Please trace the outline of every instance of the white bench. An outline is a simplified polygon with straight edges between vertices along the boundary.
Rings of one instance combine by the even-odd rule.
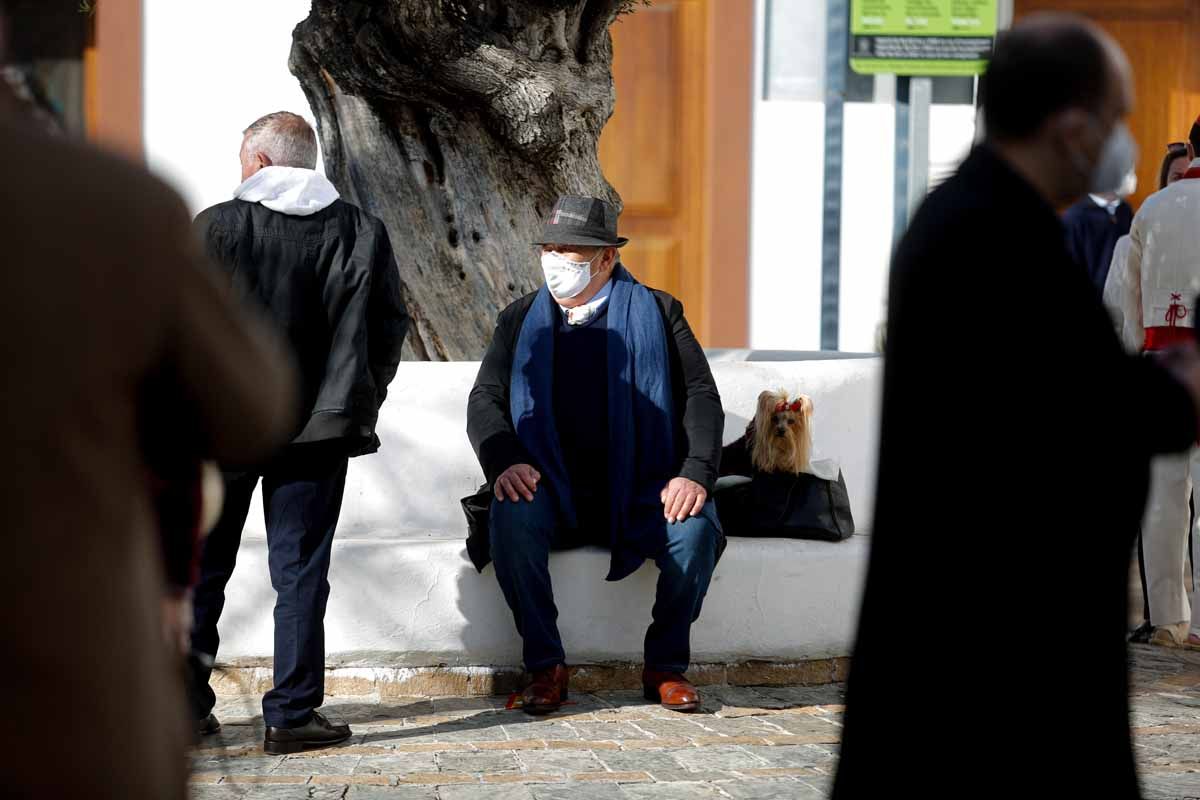
[[[483,479],[465,433],[466,400],[479,365],[472,363],[403,363],[380,419],[381,453],[352,461],[329,577],[332,589],[326,622],[329,667],[517,667],[520,663],[520,643],[491,567],[478,575],[466,557],[460,498],[475,491]],[[877,359],[744,362],[745,352],[713,355],[713,367],[726,409],[726,442],[741,436],[762,388],[782,388],[812,395],[815,405],[815,443],[822,455],[841,460],[859,534],[842,543],[732,538],[716,573],[701,617],[693,631],[693,662],[711,665],[757,661],[791,662],[848,656],[854,630],[873,507],[881,362]],[[651,563],[621,584],[605,583],[608,554],[595,548],[553,555],[552,568],[564,641],[571,663],[640,662],[657,572]],[[260,498],[255,498],[221,623],[221,663],[264,664],[271,657],[273,592],[269,580]]]

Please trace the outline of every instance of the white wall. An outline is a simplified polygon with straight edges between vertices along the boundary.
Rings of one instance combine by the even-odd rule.
[[[885,319],[890,263],[894,240],[894,188],[895,106],[890,103],[852,103],[845,106],[845,141],[843,183],[839,349],[852,352],[874,352],[879,324]],[[975,111],[971,105],[933,105],[930,110],[929,149],[929,171],[931,188],[952,175],[968,152],[975,134]]]
[[[296,79],[288,72],[292,28],[309,14],[310,0],[276,0],[252,2],[245,0],[207,0],[198,3],[175,0],[145,0],[144,132],[149,167],[175,186],[182,194],[193,212],[230,198],[240,179],[238,156],[242,130],[265,113],[288,110],[312,120],[310,109]]]
[[[750,346],[755,349],[820,350],[820,322],[824,172],[824,103],[759,99],[755,112],[752,220]],[[894,105],[850,102],[845,107],[840,292],[839,348],[846,351],[873,352],[878,321],[882,318],[892,242],[894,154]]]
[[[847,103],[844,110],[843,195],[839,308],[839,350],[855,352],[874,352],[877,328],[883,316],[893,239],[894,193],[895,106],[889,103]]]
[[[753,143],[750,286],[750,346],[755,349],[820,350],[820,318],[824,136],[824,103],[795,101],[756,102]]]
[[[974,107],[962,105],[943,105],[932,107],[930,125],[930,183],[935,185],[952,175],[960,163],[968,154],[976,136],[976,112]]]
[[[379,419],[380,453],[351,461],[330,573],[332,591],[326,624],[328,663],[340,666],[516,665],[521,648],[492,569],[476,575],[465,554],[466,523],[458,499],[474,492],[483,476],[465,435],[466,396],[478,370],[477,363],[402,363]],[[711,663],[757,659],[783,661],[849,654],[873,521],[882,363],[877,358],[791,362],[718,362],[712,366],[726,412],[724,441],[737,439],[755,412],[757,396],[764,386],[805,391],[814,401],[814,447],[821,457],[837,458],[845,479],[858,535],[842,543],[734,538],[718,569],[702,617],[693,634],[693,661]],[[658,573],[651,564],[617,586],[604,581],[610,555],[598,549],[554,555],[552,570],[564,641],[574,662],[639,661]],[[222,660],[261,659],[272,653],[272,593],[260,497],[255,496],[220,625]]]

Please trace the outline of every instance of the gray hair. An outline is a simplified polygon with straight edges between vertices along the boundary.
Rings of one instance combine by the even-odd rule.
[[[252,123],[243,133],[246,138],[245,145],[248,153],[263,153],[277,166],[316,169],[318,154],[317,138],[313,129],[302,116],[282,111],[266,115]]]

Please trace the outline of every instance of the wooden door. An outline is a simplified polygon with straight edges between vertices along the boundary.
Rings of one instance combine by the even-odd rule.
[[[621,230],[631,241],[621,254],[630,271],[645,284],[668,291],[682,301],[692,327],[706,346],[744,346],[747,334],[750,138],[752,107],[753,0],[656,0],[613,25],[615,110],[600,141],[600,159],[606,177],[624,199]],[[716,259],[722,261],[721,273],[713,274]]]
[[[1158,189],[1159,172],[1168,143],[1186,141],[1192,124],[1200,113],[1200,55],[1195,47],[1200,40],[1200,0],[1016,0],[1015,19],[1042,10],[1070,11],[1090,18],[1116,38],[1128,55],[1135,73],[1136,107],[1129,123],[1141,150],[1138,172],[1138,191],[1131,201],[1136,209],[1144,198]]]

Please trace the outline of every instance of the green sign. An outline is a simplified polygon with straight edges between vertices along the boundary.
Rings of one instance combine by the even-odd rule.
[[[983,73],[994,46],[997,29],[997,0],[851,0],[850,65],[859,74],[887,73],[908,76],[971,76]]]

